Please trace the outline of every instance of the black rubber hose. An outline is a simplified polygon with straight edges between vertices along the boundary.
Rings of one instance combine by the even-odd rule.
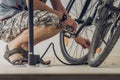
[[[67,63],[61,60],[57,55],[56,51],[55,50],[54,44],[55,43],[51,42],[48,47],[44,53],[41,57],[41,59],[44,57],[50,47],[52,46],[54,54],[58,60],[62,63],[66,65],[81,65],[79,64],[73,64]],[[83,62],[83,64],[89,64],[87,62]]]

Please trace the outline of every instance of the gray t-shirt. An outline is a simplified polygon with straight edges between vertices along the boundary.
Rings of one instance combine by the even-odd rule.
[[[27,8],[25,0],[0,0],[0,20],[10,17],[19,12],[23,10],[26,10]],[[48,0],[42,0],[41,1],[45,2]]]

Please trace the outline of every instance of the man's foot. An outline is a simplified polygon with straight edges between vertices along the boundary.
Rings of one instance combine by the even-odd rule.
[[[25,52],[22,48],[18,48],[10,49],[12,48],[7,45],[6,48],[4,56],[4,58],[12,64],[15,65],[23,65],[27,63],[28,61],[26,57],[27,53],[28,52]],[[24,56],[24,57],[23,58],[23,56]]]
[[[73,40],[77,41],[75,42],[79,44],[85,49],[90,47],[90,41],[89,40],[84,38],[80,36],[79,36]]]
[[[28,63],[28,51],[24,50],[22,47],[18,48],[13,48],[8,46],[10,45],[7,45],[5,51],[4,58],[12,64],[15,65],[23,65]],[[40,58],[40,63],[44,65],[49,65],[50,63],[50,61],[44,61],[41,59]]]

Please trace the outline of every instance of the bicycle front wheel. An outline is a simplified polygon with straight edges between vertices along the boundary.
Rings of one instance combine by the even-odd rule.
[[[92,41],[88,57],[88,62],[91,67],[98,67],[106,58],[114,46],[118,39],[120,35],[120,14],[119,12],[117,13],[113,11],[108,10],[108,9],[104,7],[102,8],[101,9],[100,15],[102,15],[101,19],[102,17],[101,21],[100,21],[96,24],[98,25],[95,31]],[[112,1],[114,0],[108,0],[110,5],[110,2],[112,6],[113,4],[113,2]]]
[[[82,64],[87,60],[87,56],[88,52],[89,49],[83,49],[80,44],[76,43],[74,39],[71,37],[69,38],[65,36],[64,32],[61,32],[60,35],[60,45],[62,53],[64,57],[69,63],[76,64]],[[69,3],[67,9],[71,17],[76,20],[77,24],[78,24],[78,28],[82,25],[84,21],[88,19],[88,17],[90,17],[91,16],[93,11],[94,11],[95,6],[97,2],[97,0],[89,0],[90,1],[91,1],[84,14],[85,15],[81,15],[83,8],[85,11],[84,3],[85,5],[86,1],[89,1],[87,0],[73,0],[75,1],[71,6]],[[92,36],[96,27],[93,25],[88,25],[90,26],[85,26],[79,34],[81,36],[84,38],[89,40],[90,42],[92,38]]]

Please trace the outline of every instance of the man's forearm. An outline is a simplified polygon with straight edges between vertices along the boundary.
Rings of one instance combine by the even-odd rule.
[[[34,10],[37,10],[48,11],[55,14],[60,18],[58,19],[61,19],[63,14],[62,13],[62,12],[55,10],[54,10],[46,5],[46,4],[38,0],[34,0],[33,6],[34,4]],[[26,0],[27,6],[28,4],[28,0]]]
[[[60,0],[50,0],[53,7],[53,9],[57,10],[58,11],[64,12],[65,14],[69,16],[68,12],[66,10],[62,4]]]

